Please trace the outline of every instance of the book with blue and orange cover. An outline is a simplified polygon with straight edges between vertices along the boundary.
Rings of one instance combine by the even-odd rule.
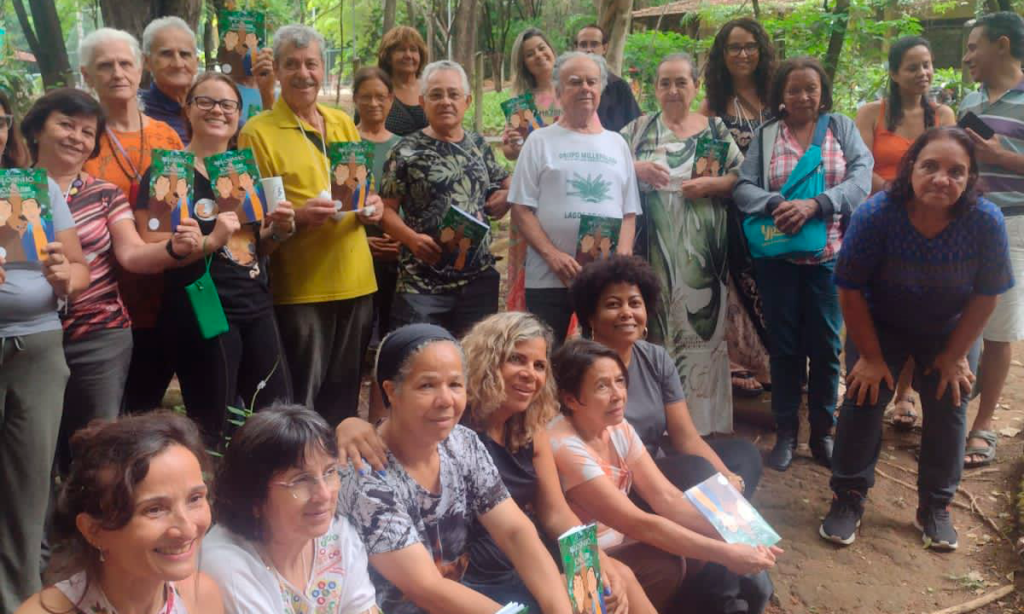
[[[45,169],[0,169],[0,254],[8,264],[19,262],[39,262],[46,258],[46,245],[55,240],[55,236],[47,175]]]

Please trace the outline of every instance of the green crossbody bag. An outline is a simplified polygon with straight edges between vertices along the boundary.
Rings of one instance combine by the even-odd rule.
[[[206,271],[194,282],[184,287],[190,301],[201,334],[204,339],[210,339],[228,331],[229,327],[216,287],[210,274],[210,267],[213,256],[212,254],[206,257]]]

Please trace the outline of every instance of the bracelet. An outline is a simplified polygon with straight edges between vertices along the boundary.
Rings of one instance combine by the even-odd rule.
[[[165,245],[167,253],[175,260],[180,261],[184,260],[189,256],[185,255],[178,255],[173,251],[172,240],[168,239]]]
[[[278,235],[276,230],[271,225],[271,231],[270,237],[274,242],[280,243],[285,241],[291,238],[295,234],[296,230],[296,226],[293,220],[290,231],[284,235]]]

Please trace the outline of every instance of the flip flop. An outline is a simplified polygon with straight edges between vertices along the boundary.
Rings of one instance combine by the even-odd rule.
[[[752,372],[744,370],[738,370],[731,373],[732,386],[734,395],[746,398],[752,398],[760,396],[764,391],[764,387],[755,379]]]
[[[901,432],[908,432],[912,431],[916,424],[919,417],[916,407],[916,396],[908,394],[894,404],[894,408],[890,414],[889,421],[894,430]],[[901,406],[905,407],[909,404],[909,409],[901,409]]]
[[[986,430],[971,430],[968,434],[968,441],[975,438],[984,440],[988,445],[984,447],[975,446],[969,447],[965,450],[965,457],[972,456],[980,456],[982,460],[974,461],[965,461],[964,467],[968,469],[982,467],[992,464],[996,457],[996,449],[998,437],[994,432]]]

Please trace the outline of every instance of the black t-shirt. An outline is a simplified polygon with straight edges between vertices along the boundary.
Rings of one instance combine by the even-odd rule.
[[[233,235],[227,246],[213,253],[210,271],[227,317],[232,320],[248,320],[265,314],[272,309],[272,298],[269,288],[267,269],[267,259],[259,257],[259,223],[245,224]],[[202,276],[206,269],[205,258],[183,267],[169,269],[164,273],[165,291],[165,308],[181,309],[188,308],[188,300],[184,288]],[[194,203],[204,199],[214,199],[215,195],[209,180],[196,170],[194,193],[190,215],[194,217]],[[147,210],[151,169],[147,169],[141,180],[136,210]],[[215,227],[215,220],[206,221],[196,218],[204,235],[209,235]]]
[[[602,93],[597,113],[603,127],[608,131],[618,132],[629,123],[641,115],[640,109],[627,82],[609,71],[607,85]]]

